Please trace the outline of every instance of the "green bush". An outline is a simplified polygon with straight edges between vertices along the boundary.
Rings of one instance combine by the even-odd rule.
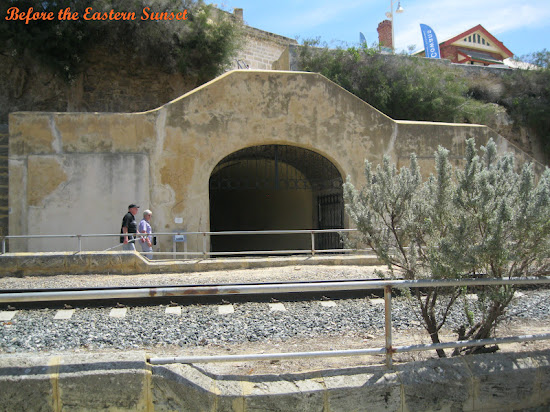
[[[102,46],[114,54],[118,54],[142,57],[145,64],[151,64],[167,72],[179,72],[194,79],[199,83],[209,80],[222,72],[229,63],[240,45],[240,26],[232,18],[200,0],[93,0],[82,2],[75,2],[71,0],[58,0],[51,2],[36,0],[7,0],[0,5],[0,53],[37,60],[42,64],[51,67],[66,80],[71,81],[85,68],[87,52],[93,47]],[[24,12],[31,7],[36,11],[53,11],[56,17],[53,21],[32,21],[27,24],[22,21],[4,20],[8,7],[17,7]],[[136,20],[86,20],[82,17],[87,7],[92,7],[93,11],[106,12],[111,10],[136,13]],[[188,10],[187,20],[141,21],[143,7],[150,7],[151,12],[174,12]],[[72,21],[57,20],[57,12],[68,7],[79,13],[80,19]]]
[[[532,165],[526,165],[517,173],[513,155],[497,156],[495,143],[491,140],[478,156],[472,138],[468,142],[464,169],[454,168],[448,160],[448,151],[440,147],[436,154],[436,173],[423,182],[414,155],[411,156],[410,167],[396,168],[387,157],[374,171],[367,161],[365,172],[367,185],[359,192],[348,179],[344,186],[346,209],[365,242],[391,270],[397,269],[405,279],[456,279],[474,277],[505,279],[545,275],[550,268],[550,169],[546,169],[536,185]],[[486,339],[490,337],[514,295],[515,286],[490,286],[478,292],[477,306],[480,318],[474,318],[469,304],[465,299],[465,289],[460,287],[430,288],[422,294],[417,287],[410,295],[417,303],[417,312],[434,343],[439,343],[439,332],[458,301],[463,300],[467,322],[457,330],[459,339]],[[470,353],[482,350],[478,348],[466,348],[465,352]],[[440,348],[438,356],[447,356]]]
[[[460,70],[430,63],[428,60],[403,56],[397,59],[392,56],[387,57],[378,53],[375,49],[366,47],[330,49],[326,47],[319,47],[319,42],[315,40],[306,42],[299,50],[298,61],[299,69],[318,72],[325,76],[394,119],[451,122],[481,123],[494,112],[494,106],[469,98],[469,83]]]
[[[515,123],[524,125],[531,129],[539,137],[546,155],[550,156],[550,68],[543,68],[539,70],[517,70],[504,78],[505,86],[505,92],[499,103],[505,107]]]
[[[379,54],[376,49],[366,47],[329,49],[326,45],[321,48],[318,39],[304,42],[298,53],[298,69],[318,72],[394,119],[470,123],[493,125],[500,106],[504,107],[517,126],[522,125],[528,127],[543,144],[546,155],[550,156],[550,87],[549,52],[545,51],[533,54],[528,60],[541,66],[542,70],[515,70],[503,77],[502,83],[489,76],[469,76],[460,68],[442,65],[426,59],[404,56],[387,56]]]

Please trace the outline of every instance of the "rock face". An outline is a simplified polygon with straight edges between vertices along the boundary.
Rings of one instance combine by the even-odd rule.
[[[88,53],[86,68],[73,83],[68,83],[47,68],[29,59],[4,56],[0,58],[0,81],[0,123],[7,123],[9,113],[18,111],[79,112],[139,112],[153,109],[182,95],[196,86],[177,73],[164,73],[161,68],[144,65],[139,56],[128,54],[124,55],[111,53],[107,50],[97,48]]]

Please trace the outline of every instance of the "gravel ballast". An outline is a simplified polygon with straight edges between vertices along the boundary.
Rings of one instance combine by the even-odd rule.
[[[296,339],[304,340],[327,339],[335,342],[342,337],[379,337],[384,335],[384,305],[381,299],[367,298],[334,300],[334,306],[326,306],[322,300],[302,301],[294,299],[282,302],[286,311],[273,311],[269,302],[249,302],[237,301],[233,303],[233,313],[220,314],[218,304],[181,304],[181,314],[166,313],[167,305],[129,306],[124,319],[110,316],[111,307],[82,308],[76,304],[74,313],[70,319],[54,319],[58,309],[18,310],[11,320],[0,321],[0,353],[113,350],[197,347],[211,345],[226,346],[254,342],[271,344]],[[158,285],[161,278],[166,284],[189,283],[257,282],[262,281],[319,280],[374,277],[374,269],[331,267],[296,267],[292,268],[267,269],[204,274],[182,278],[175,275],[160,277],[90,277],[80,280],[80,286],[147,284]],[[545,289],[520,292],[507,312],[511,321],[524,320],[546,322],[550,319],[550,292]],[[392,313],[394,331],[422,330],[421,321],[415,312],[417,307],[404,297],[393,298]],[[31,282],[36,288],[52,287],[52,282],[58,287],[67,287],[74,279],[60,277],[56,279],[50,278],[1,279],[0,284],[4,289],[28,287]],[[466,320],[460,304],[447,321],[446,328],[451,331]],[[469,306],[475,306],[473,299]]]

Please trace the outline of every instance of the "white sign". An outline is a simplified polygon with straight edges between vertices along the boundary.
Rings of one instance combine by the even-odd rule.
[[[177,234],[175,235],[174,236],[174,241],[177,242],[186,242],[186,235],[182,234]]]

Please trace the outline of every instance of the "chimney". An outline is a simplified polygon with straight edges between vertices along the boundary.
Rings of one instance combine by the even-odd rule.
[[[377,30],[379,35],[379,44],[380,48],[384,48],[391,49],[392,47],[392,22],[389,20],[385,20],[379,23]]]
[[[242,22],[243,22],[243,9],[241,8],[234,8],[234,9],[233,13],[237,21]]]

